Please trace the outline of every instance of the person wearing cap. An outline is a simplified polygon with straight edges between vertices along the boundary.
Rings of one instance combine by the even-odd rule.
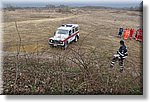
[[[123,72],[124,68],[124,62],[123,64],[124,60],[124,58],[125,60],[128,55],[127,47],[126,46],[123,40],[122,41],[121,39],[120,44],[121,45],[118,51],[117,50],[117,54],[115,54],[111,62],[110,67],[113,68],[115,64],[116,61],[119,61],[120,68],[120,72]]]

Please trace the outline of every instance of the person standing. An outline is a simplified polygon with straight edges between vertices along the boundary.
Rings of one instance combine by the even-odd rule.
[[[119,61],[120,68],[120,72],[123,72],[124,68],[124,62],[123,64],[124,60],[124,58],[125,60],[128,55],[127,47],[125,45],[124,41],[122,40],[121,39],[120,44],[121,45],[118,51],[117,50],[117,54],[115,54],[111,62],[110,67],[111,68],[115,67],[114,66],[116,61]]]
[[[123,33],[123,27],[120,27],[119,30],[118,36],[121,38]]]
[[[144,30],[140,29],[139,40],[141,43],[143,40],[143,31]]]
[[[141,42],[142,42],[143,38],[143,33],[142,29],[138,29],[136,32],[135,39]]]
[[[124,38],[125,40],[128,39],[130,32],[130,31],[127,27],[124,32]]]
[[[132,27],[130,30],[130,39],[131,41],[134,33],[134,29]]]

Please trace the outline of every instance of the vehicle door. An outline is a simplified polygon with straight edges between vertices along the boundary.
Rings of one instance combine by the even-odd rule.
[[[73,35],[71,40],[71,41],[75,40],[75,35],[74,35],[75,33],[75,28],[73,28],[72,31],[72,36],[73,34],[74,36]]]
[[[72,36],[71,38],[72,34],[72,30],[69,30],[69,37],[68,42],[69,44],[72,40]]]

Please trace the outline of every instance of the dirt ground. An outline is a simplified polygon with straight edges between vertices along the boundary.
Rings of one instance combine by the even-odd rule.
[[[140,25],[141,13],[137,11],[118,10],[112,9],[76,9],[69,13],[59,12],[52,10],[22,9],[18,9],[14,11],[3,11],[3,16],[4,20],[2,24],[3,28],[3,40],[4,70],[3,74],[4,88],[4,94],[142,94],[143,92],[142,74],[143,68],[142,43],[134,40],[125,40],[125,43],[128,49],[129,56],[125,61],[125,71],[122,73],[119,72],[119,66],[117,62],[114,69],[109,70],[109,65],[112,58],[113,54],[115,54],[119,47],[119,41],[122,39],[117,37],[118,30],[121,26],[124,28],[133,28],[136,30]],[[53,35],[53,34],[58,27],[63,24],[67,24],[68,23],[74,23],[79,24],[80,28],[80,38],[78,42],[70,44],[67,50],[63,50],[59,48],[53,48],[49,47],[48,42],[48,38]],[[15,25],[15,21],[17,25],[18,33]],[[20,43],[21,47],[18,47]]]

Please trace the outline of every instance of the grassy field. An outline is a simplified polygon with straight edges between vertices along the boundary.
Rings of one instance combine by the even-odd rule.
[[[4,90],[3,94],[143,94],[143,84],[142,80],[143,76],[143,67],[142,44],[134,40],[125,40],[128,50],[129,55],[125,62],[125,69],[123,73],[119,73],[119,66],[117,62],[114,69],[110,69],[109,67],[113,54],[115,54],[119,47],[119,42],[121,39],[117,37],[118,29],[122,26],[125,28],[133,28],[136,30],[138,26],[140,26],[141,13],[137,11],[118,10],[110,9],[79,9],[71,10],[71,12],[57,12],[54,10],[50,10],[46,9],[42,10],[36,9],[18,9],[14,11],[3,11],[3,16],[4,20],[2,25],[4,34],[3,37],[3,51],[4,55],[3,66],[3,72]],[[53,48],[49,47],[48,43],[48,39],[59,26],[68,23],[75,23],[79,24],[80,28],[80,38],[78,42],[70,44],[67,50],[63,50],[59,48]]]

